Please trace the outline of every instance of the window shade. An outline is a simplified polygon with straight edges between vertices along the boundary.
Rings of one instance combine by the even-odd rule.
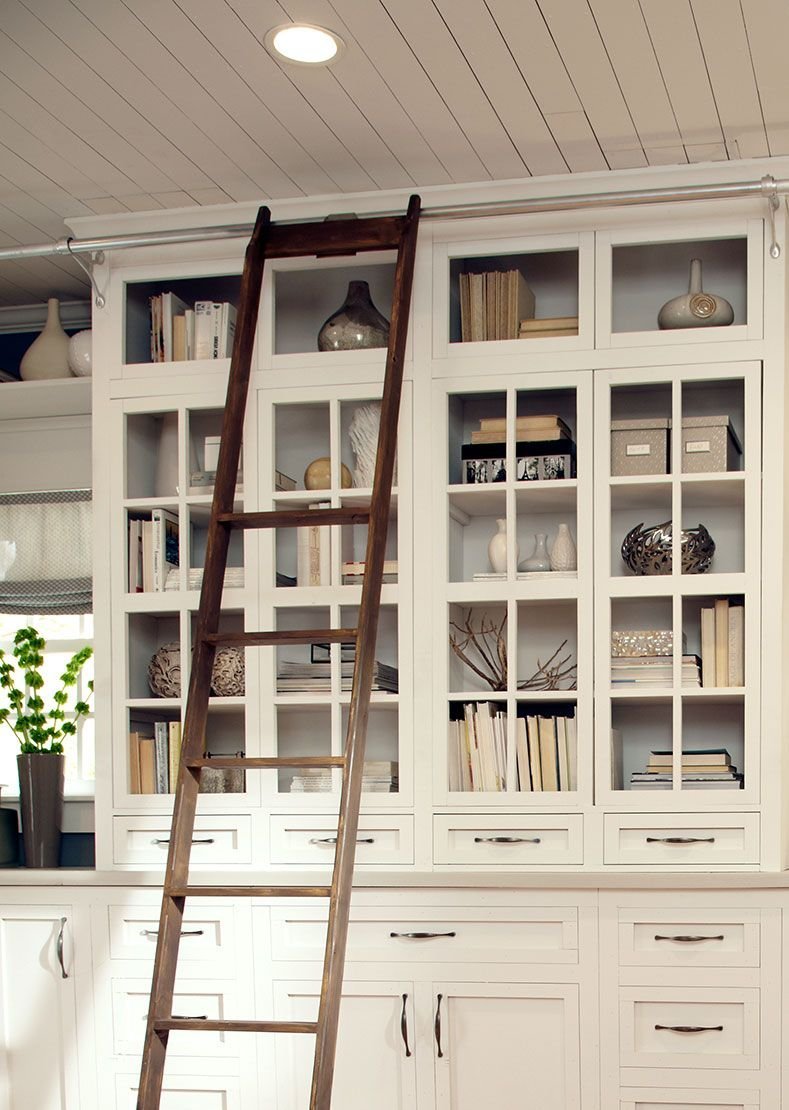
[[[27,493],[0,494],[0,612],[16,614],[76,614],[92,612],[92,494],[89,489]]]

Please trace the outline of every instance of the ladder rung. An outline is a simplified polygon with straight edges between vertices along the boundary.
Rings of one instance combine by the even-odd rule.
[[[164,895],[172,898],[195,897],[288,897],[292,898],[313,897],[330,897],[331,886],[225,886],[200,886],[190,885],[165,889]]]
[[[273,631],[221,632],[207,634],[204,639],[207,644],[220,645],[231,645],[240,647],[289,644],[338,643],[353,641],[357,638],[358,629],[354,628],[337,629],[322,628],[318,629],[304,629]]]
[[[283,528],[320,525],[351,525],[368,523],[370,516],[370,507],[357,507],[345,506],[333,508],[309,509],[303,508],[261,512],[247,512],[219,514],[216,519],[221,524],[231,528],[244,530],[257,529]]]
[[[317,1022],[298,1022],[247,1020],[229,1020],[180,1017],[159,1020],[154,1021],[154,1030],[161,1031],[186,1030],[191,1031],[257,1032],[262,1033],[282,1032],[289,1033],[315,1033],[317,1029]]]
[[[265,253],[267,258],[286,257],[297,257],[314,254],[337,253],[351,253],[368,250],[397,249],[400,245],[404,224],[403,216],[339,219],[321,222],[306,222],[302,224],[271,224],[268,229]]]
[[[324,768],[341,767],[345,765],[346,760],[345,756],[320,756],[262,757],[227,756],[190,759],[185,762],[188,767],[194,769],[206,767],[218,769],[247,768],[245,769],[291,768]]]

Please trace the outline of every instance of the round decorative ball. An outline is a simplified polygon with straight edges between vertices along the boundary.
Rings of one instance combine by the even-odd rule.
[[[329,457],[320,457],[312,461],[307,467],[304,474],[304,484],[306,489],[310,490],[327,489],[331,483],[331,461]],[[341,464],[341,488],[352,488],[352,476],[350,470],[345,464]]]
[[[641,522],[628,532],[622,543],[621,552],[624,562],[637,575],[663,575],[672,573],[673,529],[671,520],[657,525],[647,527]],[[709,570],[715,551],[714,540],[704,525],[700,524],[694,528],[683,529],[681,533],[681,573],[686,574],[701,574]]]
[[[92,332],[89,328],[78,332],[70,337],[67,354],[68,365],[75,376],[88,377],[92,376]]]
[[[211,690],[216,696],[223,697],[243,696],[245,692],[245,661],[243,648],[227,647],[218,647],[215,654],[211,682]]]
[[[163,644],[156,650],[148,665],[148,678],[149,686],[154,696],[165,698],[179,698],[181,694],[181,670],[180,647],[177,642]],[[211,681],[211,692],[216,696],[222,697],[241,696],[245,693],[245,663],[243,650],[235,647],[221,647],[216,650]]]

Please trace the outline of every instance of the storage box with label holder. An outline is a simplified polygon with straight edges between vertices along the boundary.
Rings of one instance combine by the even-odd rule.
[[[681,433],[682,445],[682,461],[681,468],[683,472],[722,472],[739,470],[741,466],[742,447],[728,415],[712,415],[708,416],[683,416]]]
[[[516,444],[516,481],[536,480],[554,480],[575,477],[575,443],[568,439],[547,441],[521,441]],[[489,483],[506,481],[506,446],[504,442],[496,444],[464,444],[461,448],[463,482],[467,484]]]
[[[669,473],[669,438],[671,422],[669,418],[615,419],[611,423],[611,476],[657,474]]]

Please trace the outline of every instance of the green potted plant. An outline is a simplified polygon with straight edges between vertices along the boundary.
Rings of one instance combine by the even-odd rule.
[[[42,672],[46,641],[33,627],[22,627],[16,633],[11,658],[0,648],[0,696],[4,695],[7,704],[0,707],[0,721],[10,728],[19,743],[20,751],[17,757],[20,785],[20,803],[26,866],[55,868],[59,863],[64,773],[64,741],[75,734],[77,721],[89,709],[87,701],[77,700],[70,707],[70,702],[76,693],[77,680],[80,672],[93,653],[93,649],[86,645],[72,656],[60,677],[61,685],[52,695],[51,705],[47,708],[41,694],[45,681]],[[91,693],[94,684],[88,684]]]

